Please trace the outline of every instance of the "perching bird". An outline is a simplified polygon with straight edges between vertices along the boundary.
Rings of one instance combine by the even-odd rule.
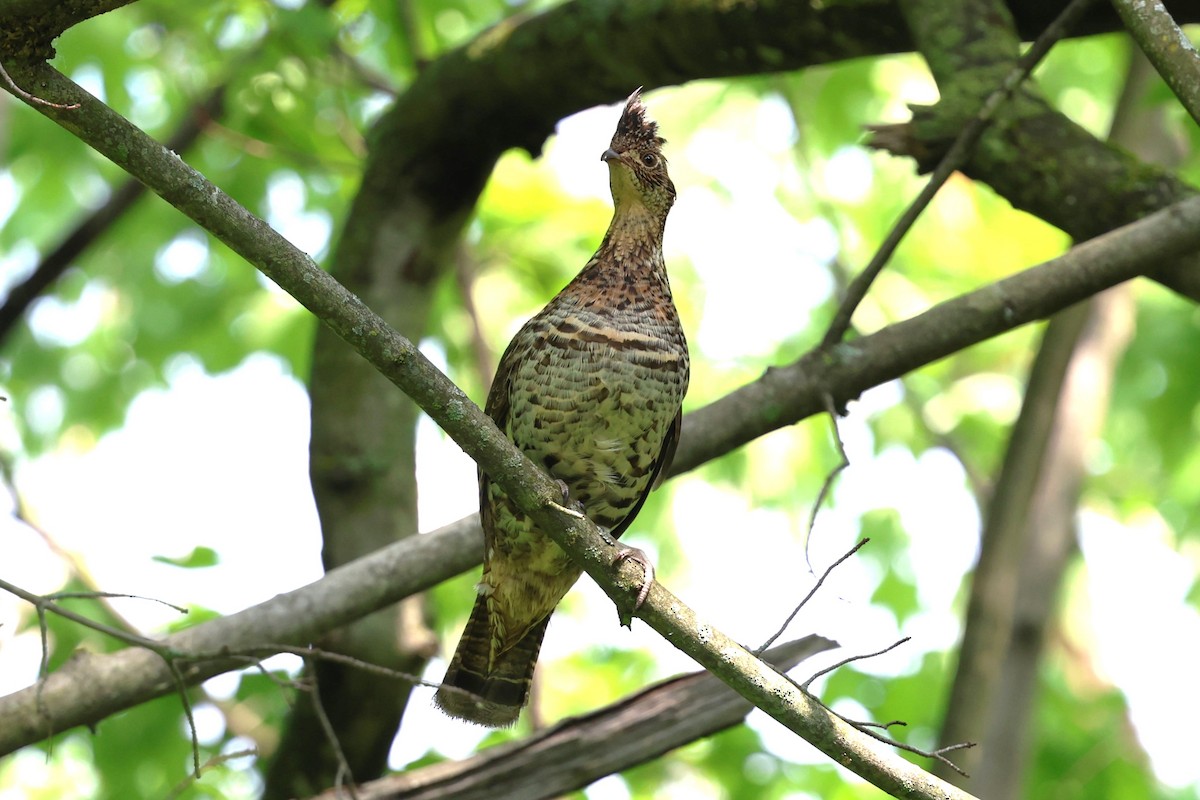
[[[617,538],[628,528],[673,455],[680,428],[680,408],[689,381],[689,355],[668,282],[662,249],[664,224],[675,197],[656,123],[648,118],[638,90],[628,98],[609,148],[600,157],[608,166],[615,213],[598,251],[575,278],[515,335],[502,357],[484,411],[530,459],[563,485],[565,504],[585,514]],[[446,713],[487,727],[513,725],[526,702],[533,671],[551,612],[582,573],[561,548],[511,503],[503,490],[482,473],[479,477],[485,561],[477,599],[435,701]]]

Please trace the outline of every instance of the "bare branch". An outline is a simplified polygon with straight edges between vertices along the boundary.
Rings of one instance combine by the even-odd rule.
[[[321,693],[316,670],[309,668],[308,673],[311,684],[309,688],[309,698],[326,739],[335,756],[338,765],[335,782],[335,790],[339,798],[343,789],[347,790],[351,800],[359,800],[353,774],[335,730],[326,712],[321,699]]]
[[[841,667],[851,663],[877,657],[887,653],[911,640],[911,637],[905,637],[880,650],[871,653],[855,655],[847,658],[819,671],[808,678],[800,687],[807,692],[812,683],[817,679],[836,670]]]
[[[754,651],[755,655],[760,655],[781,636],[800,611],[822,586],[825,581],[834,570],[857,552],[870,541],[869,537],[861,540],[826,569],[811,589],[801,600],[789,615],[779,629]],[[808,688],[806,684],[801,688]]]
[[[148,643],[170,654],[241,652],[273,642],[300,647],[326,631],[436,584],[480,562],[482,541],[476,522],[453,524],[428,535],[414,536],[329,573],[316,582],[227,617],[220,618]],[[47,720],[53,731],[94,723],[117,711],[167,693],[173,689],[173,677],[161,658],[143,649],[137,648],[105,655],[81,653],[37,685],[0,698],[0,754],[47,737]],[[247,665],[245,658],[233,657],[190,665],[181,672],[190,684],[218,674]],[[37,606],[37,596],[19,589],[17,595]],[[113,630],[118,638],[129,633]],[[94,622],[83,617],[82,625]]]
[[[988,96],[975,116],[963,127],[953,143],[943,156],[922,190],[897,221],[869,263],[851,283],[822,341],[823,346],[828,347],[842,340],[849,328],[853,314],[875,279],[890,259],[904,237],[948,178],[967,161],[997,112],[1029,75],[1053,45],[1067,33],[1093,0],[1072,0],[1015,65],[1001,85]]]
[[[871,723],[858,722],[841,718],[853,727],[871,738],[890,746],[910,752],[925,758],[929,758],[937,761],[965,778],[970,775],[947,758],[946,753],[972,748],[977,745],[973,742],[965,742],[928,750],[916,747],[879,733],[871,729],[881,727]]]
[[[567,719],[524,740],[488,749],[464,761],[438,764],[369,782],[358,787],[360,800],[440,800],[449,796],[459,800],[490,800],[497,797],[518,797],[528,800],[561,796],[605,776],[652,760],[671,750],[739,723],[754,706],[704,671],[667,680],[590,714]],[[768,650],[764,658],[782,672],[835,644],[815,635]],[[331,789],[313,800],[335,800],[339,796]]]
[[[110,599],[117,598],[142,600],[159,604],[185,615],[189,613],[188,609],[161,599],[141,595],[100,591],[85,591],[84,592],[74,591],[55,592],[44,596],[45,600],[80,599]]]
[[[1133,38],[1195,122],[1200,123],[1200,58],[1187,35],[1182,31],[1161,0],[1112,0],[1115,8]]]
[[[167,794],[164,800],[174,800],[179,797],[201,777],[203,773],[229,762],[241,758],[258,756],[258,751],[254,749],[246,749],[225,753],[219,753],[212,756],[203,763],[198,772],[188,775]]]
[[[187,683],[175,663],[175,655],[156,641],[85,617],[55,603],[51,598],[37,595],[0,579],[0,588],[34,605],[37,612],[42,640],[42,658],[36,690],[37,694],[36,705],[40,719],[46,723],[49,734],[53,734],[54,728],[51,715],[43,693],[43,688],[47,679],[49,649],[47,624],[45,615],[48,611],[123,642],[146,650],[159,657],[163,661],[180,698],[188,724],[191,737],[194,773],[199,776],[200,767],[199,744],[191,704],[187,692]],[[66,596],[79,595],[83,593],[70,593]]]
[[[932,750],[926,750],[900,741],[886,734],[893,727],[906,727],[908,723],[900,719],[882,723],[850,719],[822,703],[827,710],[857,730],[875,740],[893,747],[927,758],[935,760],[964,777],[969,777],[966,772],[945,757],[946,753],[974,747],[975,743],[967,742],[946,746]],[[806,680],[800,687],[803,692],[808,693],[810,685],[818,678],[848,664],[880,656],[910,641],[912,637],[905,637],[882,649],[871,653],[852,656],[817,672]]]
[[[831,424],[832,431],[839,457],[839,462],[827,475],[820,488],[811,508],[805,534],[804,551],[805,562],[811,575],[814,572],[810,557],[810,545],[818,514],[832,488],[834,481],[839,474],[851,465],[850,464],[840,432],[838,420],[839,412],[832,397],[826,393],[822,399]]]
[[[50,287],[75,260],[93,243],[107,232],[146,192],[145,184],[130,178],[115,188],[105,203],[82,219],[42,258],[29,277],[9,290],[0,309],[0,342],[4,341],[32,302]],[[172,152],[181,153],[189,149],[214,118],[220,115],[223,109],[227,84],[222,84],[212,91],[207,97],[191,106],[176,130],[166,141],[165,147]]]

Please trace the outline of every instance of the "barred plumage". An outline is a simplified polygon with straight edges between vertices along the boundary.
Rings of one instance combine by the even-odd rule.
[[[589,518],[618,537],[627,529],[673,454],[679,430],[681,405],[689,379],[688,350],[669,287],[662,250],[664,222],[675,197],[655,124],[647,115],[637,91],[628,99],[609,148],[601,157],[609,166],[615,214],[600,248],[575,279],[520,329],[503,355],[484,409],[517,446],[567,488],[569,503],[579,503]],[[509,501],[504,491],[480,474],[481,517],[486,545],[484,569],[475,606],[435,701],[446,713],[487,726],[514,724],[527,699],[531,677],[550,614],[581,573],[564,552]]]

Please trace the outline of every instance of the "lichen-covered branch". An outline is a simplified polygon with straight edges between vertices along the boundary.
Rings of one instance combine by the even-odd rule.
[[[1138,161],[1126,152],[1101,141],[1055,109],[1033,90],[1019,91],[999,112],[996,124],[987,131],[962,172],[987,184],[1017,207],[1031,213],[1082,241],[1195,194],[1195,190],[1167,171]],[[945,151],[964,120],[969,119],[996,85],[1006,54],[1014,63],[1017,38],[1003,3],[968,4],[975,12],[962,12],[992,32],[982,32],[967,46],[945,31],[964,15],[953,12],[961,4],[908,0],[916,45],[930,62],[943,98],[936,106],[915,108],[912,123],[884,129],[875,144],[900,155],[915,157],[921,169],[929,169]],[[1200,300],[1200,272],[1168,262],[1151,275],[1155,280],[1192,299]]]
[[[95,129],[74,116],[62,123],[136,176],[247,258],[311,310],[429,413],[499,484],[615,598],[628,598],[641,573],[631,564],[614,576],[611,550],[591,523],[558,511],[559,487],[528,462],[474,405],[415,349],[314,263],[178,159],[53,70],[43,66],[36,77],[49,93],[81,104],[81,115],[95,123]],[[1137,225],[1084,244],[1069,255],[933,309],[926,314],[817,356],[827,367],[815,370],[820,397],[833,388],[842,399],[864,389],[863,380],[881,382],[1000,331],[1039,318],[1146,269],[1146,264],[1172,258],[1200,247],[1200,199],[1158,213]],[[758,661],[724,635],[695,619],[685,605],[656,583],[639,615],[668,639],[785,724],[869,780],[915,797],[931,796],[923,773],[893,755],[874,752],[855,731],[831,716],[775,673],[764,673]],[[72,710],[77,721],[95,717],[95,702],[112,704],[113,696],[68,670],[52,675],[42,693],[48,705],[55,692],[73,687],[85,707]],[[764,376],[775,397],[759,398],[773,425],[785,424],[778,402],[789,395],[788,387],[808,377],[800,364]],[[41,736],[33,689],[0,702],[0,720],[8,702],[20,703],[34,727],[26,735]],[[153,665],[142,664],[144,683],[154,681]],[[66,115],[53,109],[42,109],[47,116]],[[842,370],[841,383],[827,379]],[[170,684],[159,682],[158,693],[168,690]],[[931,317],[946,323],[930,325]]]
[[[135,0],[0,0],[0,54],[11,56],[19,60],[44,60],[54,56],[52,42],[67,29],[79,23],[129,4]]]
[[[558,797],[585,786],[603,777],[653,760],[671,750],[737,724],[754,708],[706,672],[702,671],[666,680],[589,714],[568,719],[520,740],[489,748],[465,760],[431,765],[356,786],[359,800],[490,800],[501,796],[526,799]],[[763,654],[764,659],[782,672],[835,644],[815,635],[781,645]],[[332,788],[311,800],[339,800],[343,794]]]
[[[918,316],[837,348],[834,358],[815,350],[791,365],[771,370],[757,381],[685,417],[684,431],[671,475],[690,470],[769,431],[822,411],[826,389],[843,400],[965,347],[1061,309],[1098,290],[1151,268],[1157,259],[1200,246],[1200,198],[1079,247],[1060,258],[938,306]],[[467,518],[436,533],[407,539],[333,571],[317,582],[234,615],[197,626],[167,639],[172,650],[187,651],[241,650],[265,642],[298,643],[478,565],[482,555],[482,537],[475,518]],[[51,675],[42,689],[55,731],[92,722],[171,690],[168,676],[158,660],[139,651],[124,651],[109,655],[91,656]],[[42,739],[46,733],[36,714],[36,690],[32,687],[0,699],[0,754]],[[239,665],[203,664],[186,675],[197,681]]]
[[[565,549],[618,604],[628,600],[642,576],[634,565],[625,565],[618,575],[613,572],[615,544],[607,543],[593,523],[564,512],[557,502],[562,493],[557,484],[524,457],[474,404],[414,347],[306,256],[176,157],[50,67],[41,65],[28,71],[47,94],[80,104],[78,113],[40,105],[38,109],[125,168],[260,269],[342,337],[384,375],[418,403],[506,491],[513,502]],[[875,748],[865,736],[834,716],[727,636],[697,619],[688,607],[657,583],[639,613],[654,629],[769,714],[844,765],[897,797],[957,796],[953,789],[892,753]],[[41,717],[35,688],[34,713],[27,721],[36,726]]]
[[[266,644],[305,645],[324,632],[432,586],[480,562],[481,538],[477,525],[457,523],[432,534],[410,538],[332,572],[311,584],[229,616],[210,621],[159,640],[162,652],[197,653],[243,652]],[[173,691],[173,677],[159,656],[145,649],[132,648],[106,655],[79,653],[40,684],[0,698],[0,755],[76,726],[93,724],[119,711]],[[206,660],[181,666],[182,677],[189,685],[245,665],[243,661]]]
[[[1111,0],[1133,38],[1192,118],[1200,125],[1200,56],[1185,33],[1179,27],[1161,0]]]
[[[46,254],[27,278],[11,288],[0,306],[0,344],[5,340],[31,303],[56,281],[81,253],[112,227],[147,191],[144,185],[131,178],[115,188],[106,202],[77,223],[60,241],[57,246]],[[182,153],[190,149],[210,121],[221,114],[225,101],[227,85],[223,83],[215,88],[204,98],[191,106],[176,130],[167,140],[165,146],[173,152]]]
[[[428,285],[442,266],[446,250],[456,240],[496,156],[511,145],[536,150],[556,120],[569,111],[625,93],[631,83],[672,82],[691,77],[781,69],[888,48],[905,36],[886,16],[846,15],[841,5],[821,10],[791,3],[612,3],[568,3],[545,14],[503,25],[432,65],[378,127],[366,178],[340,245],[336,267],[352,287],[376,285],[387,291],[389,275],[403,274],[410,287]],[[286,287],[423,405],[482,464],[508,464],[517,502],[538,510],[552,530],[556,520],[545,505],[554,495],[495,434],[471,403],[432,370],[410,344],[422,325],[418,318],[406,341],[366,311],[377,298],[364,305],[342,291],[312,264],[196,174],[163,159],[170,155],[122,125],[122,121],[40,64],[21,63],[14,70],[22,87],[41,97],[77,100],[84,106],[75,113],[44,106],[40,110],[108,154]],[[796,699],[774,710],[821,740],[821,717]],[[527,80],[519,65],[541,64],[540,75],[594,74],[597,65],[607,65],[595,81]],[[725,656],[702,648],[696,655],[732,681],[743,680],[747,674],[731,668]],[[1020,302],[1011,319],[988,318],[991,333],[1027,319],[1045,304]],[[607,554],[586,548],[580,553],[600,582],[615,591],[603,568]],[[659,628],[686,635],[686,626],[651,603],[647,613]],[[771,428],[787,420],[775,406],[763,405],[751,416]],[[853,373],[855,350],[840,350],[820,360]],[[889,771],[855,750],[862,773],[886,781]],[[610,30],[641,30],[649,39],[605,35]],[[1092,290],[1086,278],[1055,298]],[[858,377],[840,385],[841,397],[856,394]],[[727,442],[757,434],[744,425]],[[1104,273],[1103,280],[1120,280],[1135,272]],[[3,56],[30,53],[1,45]],[[585,529],[574,532],[581,542],[596,532]],[[918,341],[916,348],[925,354],[937,351]],[[822,739],[823,746],[836,751],[839,745]],[[630,42],[631,52],[614,52]],[[560,531],[566,537],[575,522]],[[874,341],[886,349],[887,338]]]

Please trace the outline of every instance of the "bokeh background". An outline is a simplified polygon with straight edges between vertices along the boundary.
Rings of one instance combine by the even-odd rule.
[[[157,197],[144,196],[86,248],[0,339],[0,442],[4,472],[0,577],[35,593],[97,590],[151,597],[71,601],[71,607],[143,633],[160,633],[241,609],[320,577],[322,536],[307,472],[313,318],[279,289]],[[661,580],[722,630],[753,646],[776,630],[821,571],[863,536],[873,541],[838,570],[787,631],[831,635],[851,653],[877,650],[906,635],[912,640],[884,656],[845,666],[816,686],[832,707],[856,719],[907,720],[898,737],[921,748],[937,745],[984,514],[1043,329],[1033,325],[979,345],[864,394],[837,425],[850,462],[807,532],[818,490],[840,457],[829,418],[813,418],[766,436],[667,485],[652,497],[627,539],[652,554]],[[1085,449],[1086,476],[1074,524],[1079,538],[1053,605],[1034,701],[1024,797],[1200,798],[1200,766],[1189,724],[1200,715],[1199,391],[1197,307],[1146,280],[1122,288],[1110,402]],[[862,126],[907,120],[909,103],[935,103],[938,90],[919,55],[901,55],[728,81],[698,81],[647,93],[647,104],[661,125],[679,198],[667,225],[667,261],[695,364],[686,409],[698,408],[817,345],[846,282],[863,265],[922,182],[911,162],[867,149]],[[318,261],[326,261],[358,187],[369,127],[429,61],[507,16],[553,4],[458,0],[412,3],[233,0],[197,6],[146,0],[66,33],[55,66],[159,139],[168,138],[216,86],[225,96],[184,158]],[[434,286],[422,350],[478,402],[507,338],[588,260],[612,213],[601,161],[619,106],[599,106],[563,119],[539,156],[511,150],[498,161],[454,261]],[[199,782],[187,782],[191,745],[179,699],[169,696],[0,760],[0,798],[256,797],[298,694],[253,670],[212,679],[194,699],[204,759],[220,756]],[[941,191],[858,310],[855,330],[869,332],[1065,251],[1069,237],[958,174]],[[7,95],[0,100],[0,292],[19,286],[73,225],[107,204],[125,177],[115,166]],[[758,712],[746,724],[589,787],[583,797],[854,798],[880,795]],[[549,722],[592,709],[693,665],[643,625],[620,629],[610,602],[585,578],[564,602],[545,640],[533,719]],[[1107,136],[1132,64],[1129,40],[1117,33],[1060,43],[1035,75],[1053,105],[1101,138]],[[476,511],[474,464],[424,417],[415,438],[420,530],[430,530]],[[431,688],[415,690],[386,762],[393,769],[455,757],[528,731],[489,733],[447,720],[430,707]],[[27,603],[0,595],[0,695],[34,683],[43,652],[36,614]],[[1161,134],[1159,158],[1196,182],[1195,128],[1165,88],[1153,81],[1127,112],[1145,115]],[[424,672],[437,681],[470,606],[474,573],[437,586],[424,600],[423,619],[443,647]],[[107,652],[123,645],[50,616],[49,666],[58,667],[77,648]],[[300,659],[280,655],[266,665],[294,677]]]

